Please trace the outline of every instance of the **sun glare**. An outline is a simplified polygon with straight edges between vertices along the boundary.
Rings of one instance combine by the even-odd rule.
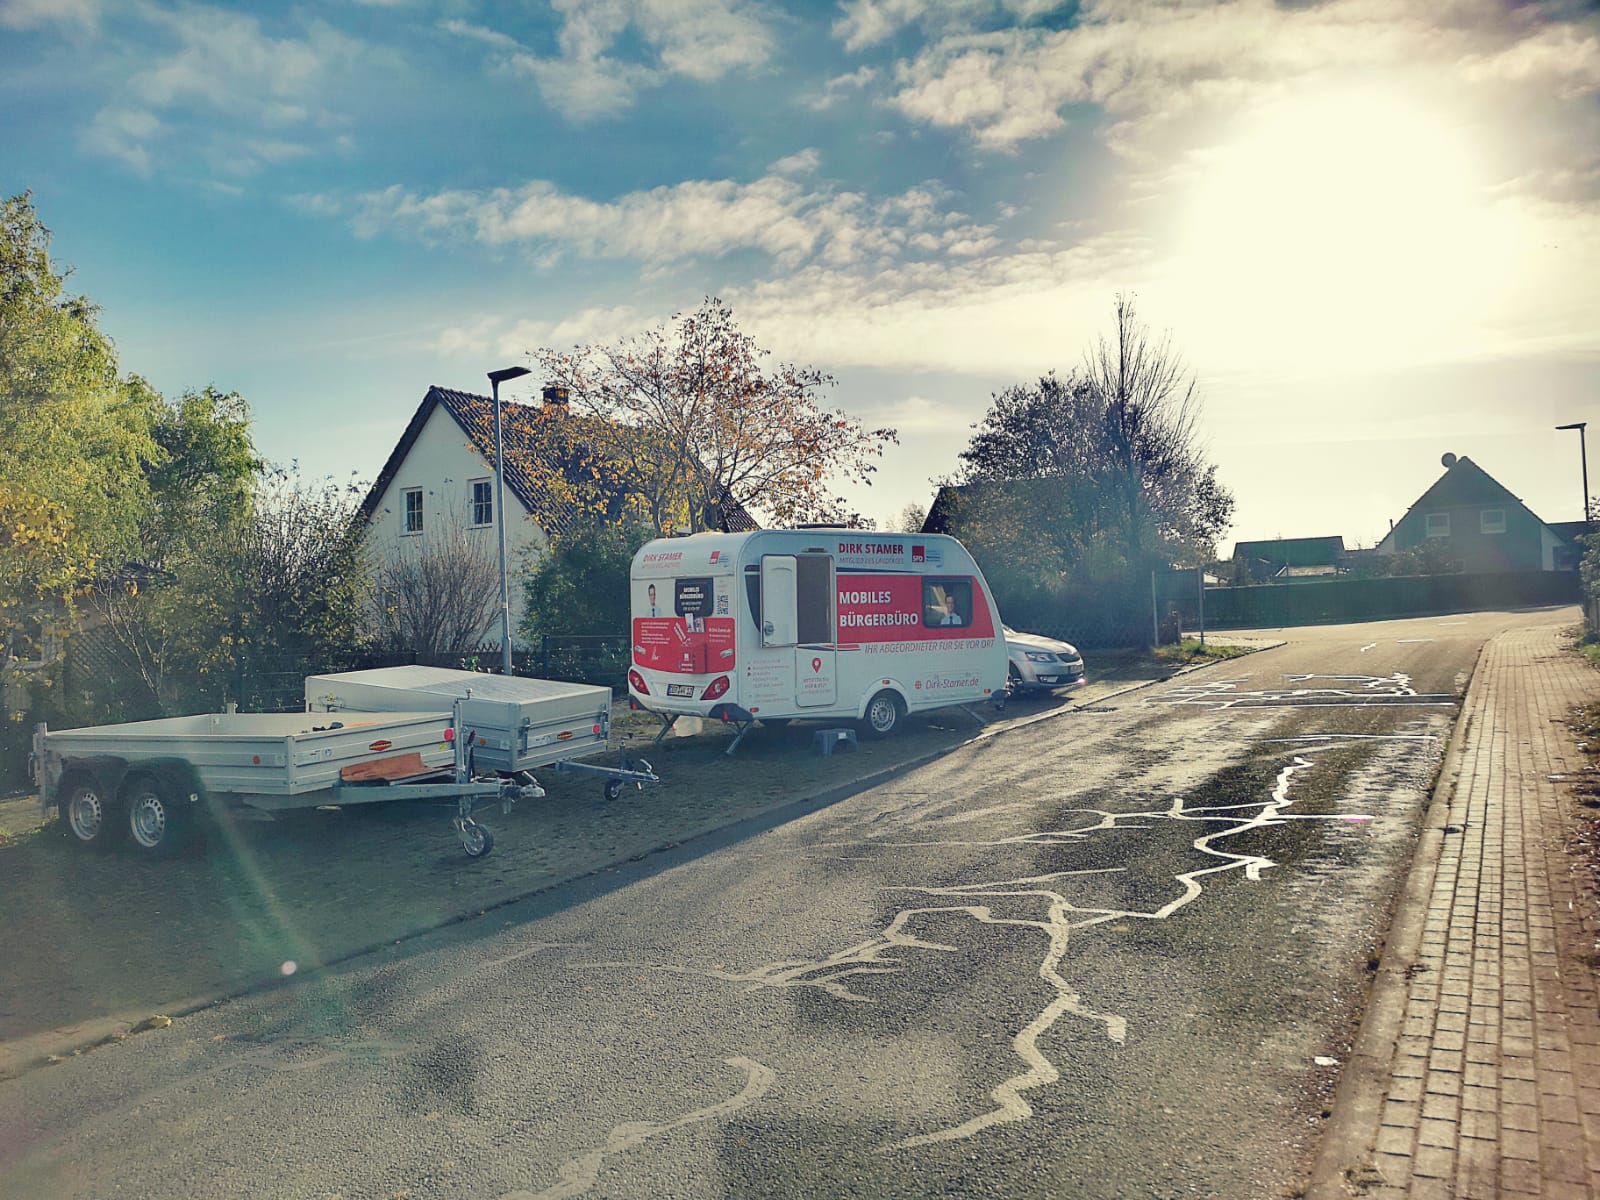
[[[1496,267],[1487,239],[1486,211],[1470,148],[1451,125],[1413,104],[1363,92],[1294,100],[1270,110],[1209,156],[1185,223],[1182,286],[1219,339],[1257,356],[1333,355],[1349,366],[1458,352],[1475,299]]]

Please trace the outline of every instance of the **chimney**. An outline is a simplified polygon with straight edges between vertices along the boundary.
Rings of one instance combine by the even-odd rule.
[[[545,405],[567,406],[569,398],[569,389],[561,385],[550,384],[545,386],[542,390],[542,399]]]

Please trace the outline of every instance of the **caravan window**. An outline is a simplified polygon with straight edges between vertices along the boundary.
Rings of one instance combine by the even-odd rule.
[[[923,625],[929,627],[966,627],[972,623],[972,579],[925,579],[923,586]]]
[[[744,576],[747,610],[751,618],[754,629],[759,635],[762,627],[761,584],[760,568],[756,565],[745,566]]]

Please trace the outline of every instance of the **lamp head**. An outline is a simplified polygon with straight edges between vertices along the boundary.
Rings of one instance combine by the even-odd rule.
[[[523,366],[514,366],[487,373],[492,384],[497,384],[532,374],[531,369]]]

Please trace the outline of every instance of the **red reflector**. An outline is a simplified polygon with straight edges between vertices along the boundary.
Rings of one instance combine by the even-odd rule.
[[[369,750],[376,752],[381,752],[390,749],[392,745],[391,741],[384,739],[379,739],[369,744]]]
[[[562,731],[557,736],[557,741],[563,741],[570,740],[573,735],[571,731]]]
[[[593,734],[598,736],[602,731],[601,724],[595,724],[592,728]]]
[[[443,738],[444,742],[452,742],[455,738],[455,732],[453,728],[448,728],[444,731]]]

